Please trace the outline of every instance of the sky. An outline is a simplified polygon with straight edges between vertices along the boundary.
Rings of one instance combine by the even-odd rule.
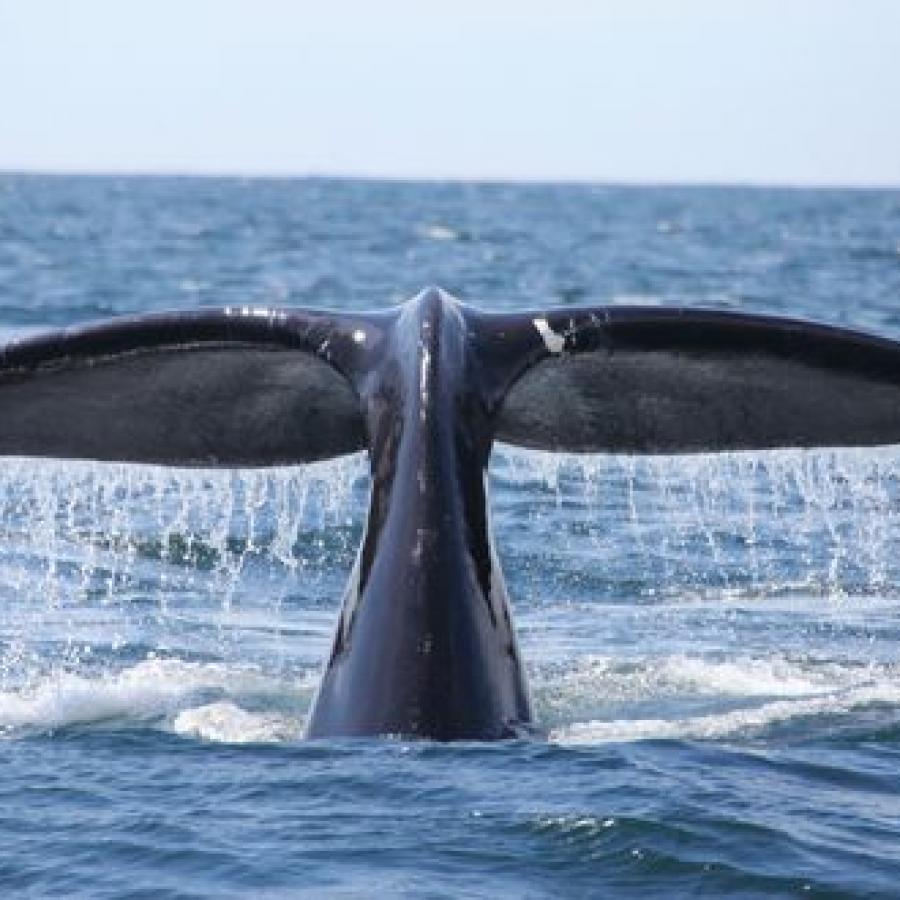
[[[900,185],[900,0],[480,0],[376,0],[0,0],[0,170],[209,173],[612,182]]]

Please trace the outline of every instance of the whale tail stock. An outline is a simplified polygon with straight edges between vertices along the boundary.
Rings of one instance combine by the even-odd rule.
[[[498,314],[465,310],[467,328],[495,439],[532,448],[568,452],[678,453],[797,446],[850,446],[900,443],[900,343],[848,330],[786,319],[703,310],[613,307]],[[360,381],[382,352],[397,311],[362,315],[295,310],[275,311],[239,308],[125,318],[15,342],[0,349],[0,454],[206,466],[260,466],[313,461],[365,449],[367,442],[365,416],[359,401]]]

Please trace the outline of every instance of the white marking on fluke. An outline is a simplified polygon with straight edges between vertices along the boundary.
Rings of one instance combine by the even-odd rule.
[[[536,329],[541,336],[549,352],[554,354],[558,354],[563,352],[565,344],[565,337],[553,331],[546,318],[542,317],[533,318],[533,323]]]
[[[353,330],[352,337],[353,341],[357,344],[361,344],[365,343],[366,338],[366,334],[364,330],[360,329]]]

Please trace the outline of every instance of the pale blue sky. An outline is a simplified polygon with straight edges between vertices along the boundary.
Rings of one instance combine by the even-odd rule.
[[[0,0],[0,169],[379,175],[383,176],[620,181],[900,184],[900,0],[545,0],[454,0],[450,2],[315,0]]]

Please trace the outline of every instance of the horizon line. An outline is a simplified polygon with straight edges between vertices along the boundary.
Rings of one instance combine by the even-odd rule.
[[[888,191],[900,190],[900,182],[794,181],[783,179],[694,179],[656,178],[652,179],[568,176],[526,176],[510,177],[493,175],[473,176],[430,174],[404,175],[380,172],[334,172],[287,170],[209,169],[135,167],[131,168],[81,167],[25,167],[0,165],[0,176],[98,177],[155,178],[266,181],[343,181],[421,184],[457,184],[511,186],[516,185],[529,186],[653,188],[683,188]]]

